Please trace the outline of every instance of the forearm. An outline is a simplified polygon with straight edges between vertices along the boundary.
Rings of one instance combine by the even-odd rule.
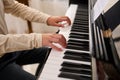
[[[9,4],[5,4],[5,12],[10,13],[18,17],[20,17],[26,20],[33,21],[33,22],[37,22],[46,23],[46,22],[49,16],[50,18],[50,15],[46,14],[34,9],[27,6],[23,4],[16,2],[18,1],[9,0],[12,2],[10,2],[7,0],[5,1],[8,1],[3,3],[7,3]]]
[[[31,34],[20,34],[12,35],[14,34],[2,35],[0,33],[0,55],[2,55],[6,53],[15,51],[26,50],[36,48],[38,48],[42,46],[42,39],[41,34],[37,34],[33,33]]]

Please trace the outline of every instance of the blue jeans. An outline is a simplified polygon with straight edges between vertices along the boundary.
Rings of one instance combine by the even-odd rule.
[[[34,49],[30,50],[20,51],[16,52],[8,53],[1,58],[0,59],[0,80],[36,80],[36,76],[33,75],[23,70],[21,66],[24,65],[36,63],[42,63],[44,60],[46,56],[49,49],[44,47],[42,48]]]

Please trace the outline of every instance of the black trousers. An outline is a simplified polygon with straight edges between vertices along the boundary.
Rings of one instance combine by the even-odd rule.
[[[44,60],[49,49],[44,47],[45,48],[31,49],[33,50],[20,51],[16,52],[8,53],[1,58],[0,59],[0,80],[36,80],[36,76],[33,75],[23,70],[21,66],[24,65],[36,63],[42,63]]]

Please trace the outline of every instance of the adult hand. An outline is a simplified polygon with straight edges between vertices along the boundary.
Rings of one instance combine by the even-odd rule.
[[[65,48],[67,44],[66,41],[65,37],[61,34],[42,34],[42,45],[44,46],[48,46],[59,51],[61,51],[63,50],[59,47],[53,44],[53,43],[57,43],[61,45],[61,46]]]
[[[52,16],[48,18],[47,23],[48,25],[53,26],[64,27],[64,24],[61,24],[59,23],[65,21],[69,24],[67,25],[71,25],[71,19],[70,21],[69,17],[65,16]]]

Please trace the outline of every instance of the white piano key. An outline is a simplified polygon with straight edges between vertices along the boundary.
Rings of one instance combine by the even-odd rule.
[[[81,61],[72,60],[62,59],[64,55],[65,54],[58,54],[57,51],[53,51],[55,52],[50,54],[53,55],[51,54],[56,54],[51,57],[49,57],[48,61],[49,59],[48,63],[49,62],[55,63],[53,62],[57,63],[58,60],[60,64],[61,63],[64,61],[76,63],[81,64],[91,65],[91,62]],[[55,57],[55,55],[56,55],[56,56]]]
[[[63,49],[63,51],[59,52],[61,51],[57,51],[53,49],[52,49],[48,58],[45,65],[44,66],[44,67],[41,74],[38,79],[39,80],[73,80],[75,79],[70,79],[58,77],[58,76],[61,72],[62,71],[58,71],[63,67],[61,65],[64,61],[78,64],[83,64],[92,66],[91,65],[94,63],[83,61],[79,61],[73,60],[63,59],[64,55],[65,50],[66,51],[70,51],[81,52],[87,54],[91,54],[91,52],[89,51],[80,50],[68,49]],[[68,38],[70,33],[71,27],[74,21],[75,16],[76,12],[78,6],[76,5],[71,5],[67,11],[66,16],[68,16],[71,20],[72,24],[69,26],[64,28],[60,28],[60,30],[59,34],[63,34],[67,41],[70,39],[72,38],[70,38]],[[90,40],[81,39],[77,39],[73,38],[71,39],[73,40],[77,40],[86,41],[90,42]],[[80,32],[80,34],[88,34],[89,36],[89,33]],[[76,33],[78,32],[74,32],[72,33]]]
[[[72,60],[68,60],[64,59],[65,60],[62,59],[64,55],[63,53],[66,51],[64,51],[61,53],[57,51],[53,50],[52,50],[48,59],[42,72],[43,74],[40,76],[45,76],[43,75],[47,76],[47,73],[51,79],[52,76],[56,76],[57,77],[60,73],[59,68],[60,70],[62,66],[61,65],[63,62],[64,61],[75,63],[82,64],[91,65],[91,62],[79,61]],[[55,78],[54,80],[56,80]],[[48,78],[48,80],[49,80],[49,79]]]
[[[54,77],[48,77],[44,76],[44,78],[42,75],[41,79],[38,80],[75,80],[73,79],[61,78],[53,76]]]
[[[60,22],[60,24],[64,25],[64,28],[69,26],[70,25],[66,22],[68,21],[62,21],[64,22]]]

